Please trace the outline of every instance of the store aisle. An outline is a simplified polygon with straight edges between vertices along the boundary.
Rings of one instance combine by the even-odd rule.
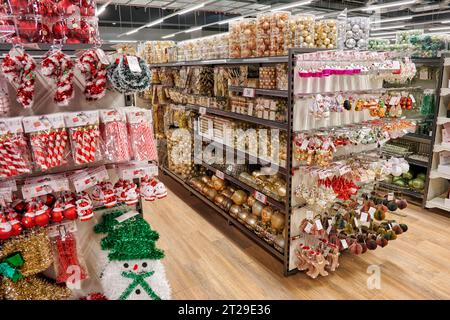
[[[340,269],[326,277],[313,280],[301,273],[285,278],[282,274],[282,264],[268,253],[227,223],[223,218],[167,176],[162,178],[169,190],[169,196],[164,200],[145,204],[145,219],[161,234],[158,246],[166,251],[164,262],[169,280],[172,286],[174,299],[444,299],[450,296],[450,290],[448,261],[450,256],[450,218],[411,206],[406,211],[408,218],[395,217],[398,221],[408,223],[409,231],[388,245],[389,250],[379,249],[360,256],[346,254],[340,257]],[[366,269],[371,265],[379,265],[381,269],[381,290],[369,290],[366,283],[369,276]]]

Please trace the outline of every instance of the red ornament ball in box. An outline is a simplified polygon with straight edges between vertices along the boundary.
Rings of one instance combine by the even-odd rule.
[[[18,20],[17,23],[17,27],[21,38],[25,39],[30,42],[34,42],[35,37],[38,35],[39,25],[38,21],[32,20]]]
[[[77,9],[77,8],[79,4],[79,0],[77,3],[73,3],[73,1],[69,0],[62,0],[57,3],[57,10],[58,14],[68,16],[73,15]]]
[[[79,24],[71,31],[71,36],[74,38],[78,39],[80,42],[87,43],[89,42],[91,27],[86,21],[82,20],[81,20]]]
[[[63,21],[59,21],[55,23],[54,23],[52,27],[52,29],[53,37],[56,39],[63,39],[68,33],[68,29],[66,23]]]

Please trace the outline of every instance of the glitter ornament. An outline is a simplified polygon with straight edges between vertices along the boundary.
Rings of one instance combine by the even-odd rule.
[[[36,64],[33,58],[29,55],[25,53],[23,49],[13,47],[2,61],[1,65],[1,69],[5,77],[16,89],[17,101],[25,108],[31,108],[33,104],[34,92],[35,90]]]
[[[67,106],[74,95],[73,79],[74,77],[74,63],[69,56],[65,55],[61,50],[52,50],[47,53],[45,58],[41,61],[41,71],[44,76],[55,82],[56,90],[54,97],[54,102],[60,106]]]
[[[80,263],[77,252],[77,248],[76,239],[73,233],[70,232],[63,235],[59,235],[51,239],[54,252],[54,257],[56,272],[57,273],[56,280],[57,283],[62,283],[66,282],[71,278],[73,278],[73,281],[79,280],[83,280],[87,278],[87,273],[84,266],[84,263]],[[76,268],[79,278],[72,277],[74,268]]]

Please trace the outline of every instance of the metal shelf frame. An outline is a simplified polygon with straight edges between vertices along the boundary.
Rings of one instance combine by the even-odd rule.
[[[265,89],[255,88],[248,88],[250,89],[254,89],[256,95],[270,96],[273,97],[282,97],[287,98],[288,96],[288,90]],[[247,87],[237,86],[230,86],[229,85],[228,90],[234,92],[242,93]]]

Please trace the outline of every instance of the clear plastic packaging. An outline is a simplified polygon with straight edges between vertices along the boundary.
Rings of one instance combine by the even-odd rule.
[[[241,57],[244,58],[256,57],[256,19],[245,19],[240,22],[240,41]]]
[[[133,160],[142,161],[150,161],[157,160],[157,153],[152,126],[152,111],[143,109],[132,109],[126,111],[129,137]]]
[[[65,122],[69,130],[70,143],[72,148],[72,154],[75,165],[81,165],[91,163],[102,160],[101,143],[99,125],[99,116],[98,111],[85,111],[87,112],[69,113],[65,115]]]
[[[224,58],[228,58],[229,54],[229,33],[225,33],[217,36],[216,35],[215,42],[215,52],[216,50],[215,58],[221,59]]]
[[[67,157],[69,153],[69,139],[67,131],[64,121],[63,114],[50,114],[52,115],[27,117],[23,119],[23,126],[25,131],[29,137],[34,162],[40,170],[44,171],[67,164]]]
[[[347,19],[345,34],[345,49],[352,49],[367,50],[368,46],[368,42],[370,30],[370,19],[367,17],[352,17]]]
[[[276,89],[281,90],[288,90],[288,66],[285,62],[280,64],[276,64]]]
[[[30,173],[32,168],[32,161],[22,127],[21,118],[9,118],[1,120],[0,133],[0,178],[8,178]]]
[[[315,47],[322,49],[336,49],[338,40],[338,21],[334,19],[328,19],[324,20],[316,21],[315,26],[315,32],[314,36],[315,40]]]
[[[271,30],[271,13],[263,13],[257,15],[256,26],[257,48],[257,56],[270,56]]]
[[[276,67],[270,66],[259,67],[259,88],[264,89],[276,89]]]
[[[424,30],[422,29],[418,29],[416,30],[412,30],[398,31],[396,34],[396,44],[410,44],[410,41],[411,37],[416,36],[420,36],[424,34]]]
[[[309,15],[301,14],[303,15],[298,15],[291,17],[290,21],[290,25],[291,35],[293,35],[293,47],[300,48],[315,48],[314,38],[315,40],[315,29],[314,27],[315,23],[315,19],[313,15]]]
[[[2,72],[2,74],[0,74],[0,117],[5,117],[10,115],[10,98],[8,93],[8,89],[7,82]]]
[[[280,11],[272,13],[270,26],[271,34],[271,38],[270,55],[273,56],[287,55],[288,46],[289,42],[289,35],[288,28],[289,24],[290,12]]]
[[[229,58],[240,58],[241,56],[240,36],[241,30],[240,22],[239,21],[229,22]]]
[[[110,110],[100,110],[101,128],[101,135],[104,142],[104,147],[105,151],[104,155],[106,160],[112,162],[125,162],[131,160],[129,142],[127,131],[126,119],[124,113],[119,110],[112,109]]]

